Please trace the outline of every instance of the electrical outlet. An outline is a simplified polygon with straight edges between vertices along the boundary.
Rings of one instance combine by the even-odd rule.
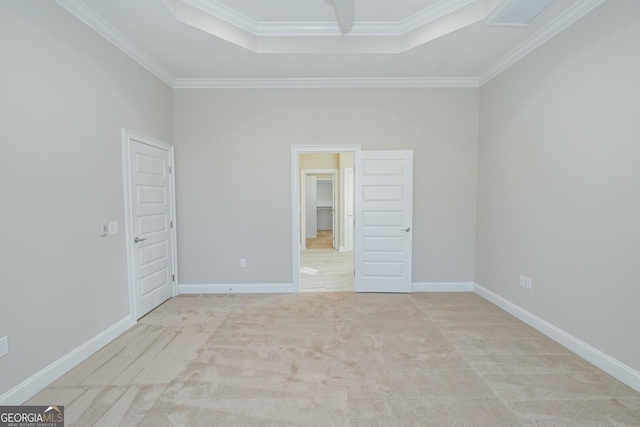
[[[112,222],[108,224],[109,228],[109,235],[113,235],[118,234],[119,230],[118,229],[118,222]]]
[[[246,268],[246,260],[245,258],[241,258],[240,261],[240,267],[244,268],[245,266]]]
[[[525,280],[526,280],[525,276],[521,275],[519,277],[519,286],[524,288],[525,286]]]
[[[0,338],[0,357],[6,356],[9,352],[8,343],[8,337],[2,337],[4,338]]]
[[[526,277],[526,283],[525,285],[526,289],[531,290],[532,288],[532,279],[528,277]]]

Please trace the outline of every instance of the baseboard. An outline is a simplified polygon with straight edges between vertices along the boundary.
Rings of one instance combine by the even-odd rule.
[[[640,392],[640,373],[632,368],[620,362],[606,354],[575,337],[496,294],[477,284],[473,284],[475,293],[509,313],[553,340],[570,350],[615,378],[637,391]]]
[[[289,283],[283,284],[179,284],[179,294],[217,294],[240,293],[290,293],[295,292],[293,284]]]
[[[131,327],[136,323],[130,315],[123,319],[53,363],[32,376],[4,394],[0,398],[0,406],[5,405],[20,405],[52,383],[70,370],[78,365]]]
[[[470,282],[413,282],[412,285],[412,292],[473,292],[474,288],[474,283]]]
[[[343,246],[339,246],[339,252],[346,252],[346,248]]]

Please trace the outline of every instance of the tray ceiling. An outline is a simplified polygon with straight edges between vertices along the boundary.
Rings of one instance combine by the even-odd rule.
[[[496,25],[496,19],[507,14],[507,8],[515,5],[522,14],[523,0],[354,0],[354,20],[346,33],[340,29],[334,0],[281,0],[274,2],[254,0],[55,0],[62,6],[173,87],[366,87],[479,86],[605,1],[601,0],[525,0],[524,13],[536,2],[539,9],[526,25]]]

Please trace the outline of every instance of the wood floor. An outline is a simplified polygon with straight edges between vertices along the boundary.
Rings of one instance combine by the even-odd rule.
[[[331,249],[309,249],[301,251],[300,262],[300,292],[353,292],[353,252],[341,252]]]
[[[306,238],[306,249],[333,249],[333,230],[317,230],[317,238]]]

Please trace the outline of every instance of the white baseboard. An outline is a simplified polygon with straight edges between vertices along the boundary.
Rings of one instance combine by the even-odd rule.
[[[126,331],[135,324],[135,323],[130,315],[123,319],[53,363],[35,374],[7,392],[0,397],[0,405],[20,405],[52,383],[70,370],[78,365],[100,349]]]
[[[339,252],[346,252],[346,248],[343,246],[339,246]]]
[[[640,373],[632,368],[627,366],[606,354],[529,312],[498,295],[475,283],[474,288],[475,293],[504,310],[535,329],[578,355],[620,381],[639,392],[640,392]]]
[[[289,283],[283,284],[179,284],[179,294],[217,294],[240,293],[290,293],[295,292],[293,284]]]
[[[470,282],[413,282],[412,285],[412,292],[473,292],[474,288],[474,283]]]

